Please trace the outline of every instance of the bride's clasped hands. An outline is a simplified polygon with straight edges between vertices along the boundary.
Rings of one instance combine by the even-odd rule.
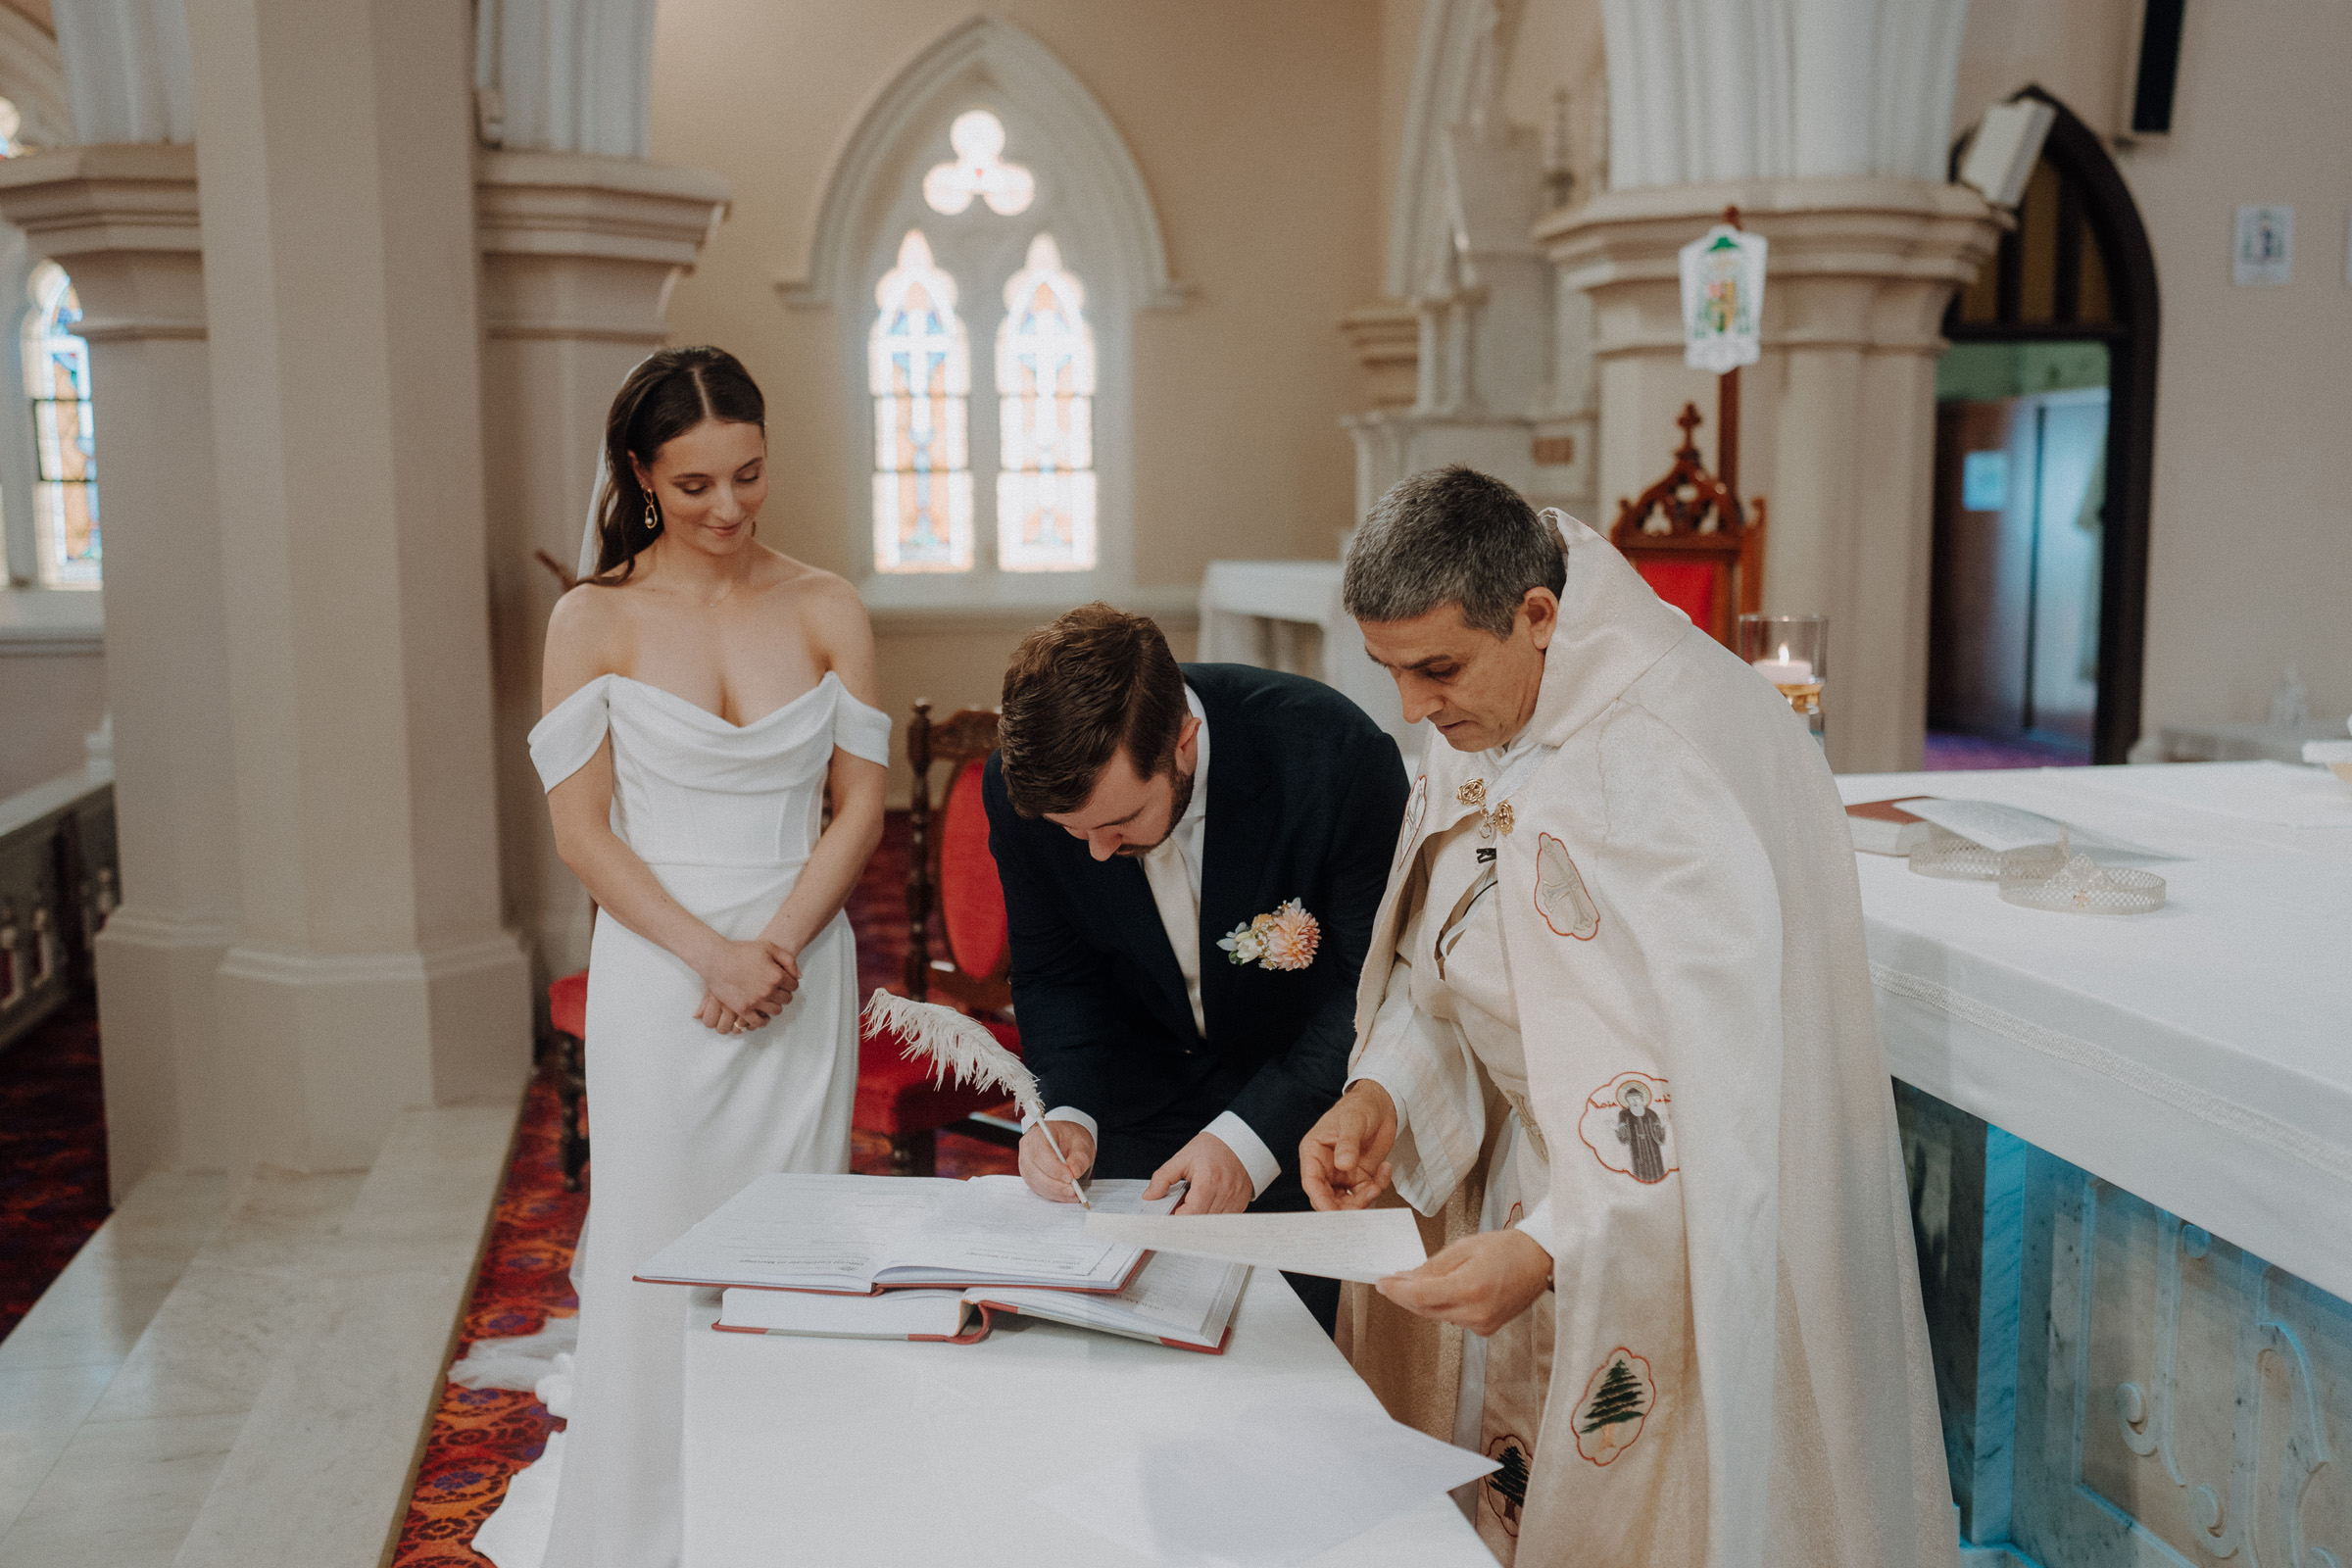
[[[771,940],[728,941],[713,934],[693,960],[693,967],[709,987],[693,1015],[697,1021],[722,1034],[745,1033],[770,1023],[791,1001],[801,982],[796,954]]]

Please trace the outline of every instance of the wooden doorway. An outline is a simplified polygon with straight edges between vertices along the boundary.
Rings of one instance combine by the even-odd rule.
[[[2031,86],[2016,96],[2050,104],[2057,116],[2019,211],[2017,226],[1947,313],[1943,332],[1952,345],[1939,368],[1929,710],[1930,728],[2082,750],[2093,762],[2122,762],[2139,732],[2159,310],[2153,255],[2130,192],[2098,136],[2049,94]]]

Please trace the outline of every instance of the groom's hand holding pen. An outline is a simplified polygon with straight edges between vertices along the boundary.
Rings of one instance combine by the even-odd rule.
[[[1023,1136],[1019,1146],[1018,1168],[1028,1188],[1042,1198],[1063,1202],[1084,1202],[1080,1185],[1093,1166],[1096,1153],[1096,1139],[1081,1124],[1060,1120],[1035,1124]]]

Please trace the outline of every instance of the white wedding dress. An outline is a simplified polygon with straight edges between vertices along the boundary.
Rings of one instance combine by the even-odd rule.
[[[801,983],[791,1004],[764,1029],[723,1037],[691,1017],[707,987],[686,963],[605,915],[595,923],[587,1003],[586,1058],[593,1138],[592,1202],[572,1273],[582,1298],[568,1427],[481,1529],[474,1545],[504,1568],[672,1568],[680,1558],[683,1289],[632,1282],[636,1267],[760,1173],[846,1171],[858,1058],[856,952],[846,915],[838,914],[799,956]],[[530,734],[531,757],[548,789],[569,777],[612,736],[614,829],[687,909],[729,939],[754,938],[787,896],[819,832],[821,793],[834,749],[887,765],[890,721],[828,674],[814,689],[756,721],[738,727],[664,690],[620,675],[602,675],[551,710]]]

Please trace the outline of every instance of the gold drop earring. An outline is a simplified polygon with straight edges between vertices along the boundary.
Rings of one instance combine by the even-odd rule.
[[[662,527],[662,520],[653,497],[648,493],[645,498],[645,517],[649,536],[660,534]]]

